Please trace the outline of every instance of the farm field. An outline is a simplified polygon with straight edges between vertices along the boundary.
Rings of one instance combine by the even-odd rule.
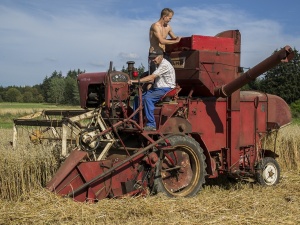
[[[46,109],[68,109],[75,108],[79,109],[81,107],[77,106],[71,106],[50,104],[38,103],[11,103],[4,102],[0,103],[0,115],[2,115],[8,113],[13,115],[26,114],[32,113]]]
[[[270,188],[265,188],[255,185],[251,186],[243,184],[239,184],[231,186],[206,186],[202,192],[193,198],[179,198],[173,199],[162,196],[154,196],[142,198],[106,199],[94,204],[90,204],[76,203],[69,199],[63,199],[41,189],[36,189],[26,194],[15,201],[0,200],[0,223],[3,224],[179,224],[220,224],[224,225],[245,224],[300,224],[300,218],[299,209],[300,196],[299,173],[290,172],[284,172],[281,181],[278,186]]]
[[[13,150],[11,145],[12,135],[12,128],[0,129],[0,224],[181,224],[273,224],[300,224],[300,126],[295,123],[280,130],[277,137],[276,148],[276,153],[280,155],[278,161],[282,169],[280,183],[273,187],[265,187],[252,183],[230,183],[224,178],[217,181],[208,181],[199,194],[192,198],[169,198],[161,194],[154,196],[102,200],[95,204],[75,202],[71,199],[61,198],[43,188],[50,179],[59,166],[59,160],[57,156],[57,148],[45,144],[37,145],[32,144],[25,134],[17,149]],[[0,124],[2,123],[2,108],[1,107]]]
[[[80,107],[78,106],[62,106],[53,104],[33,103],[12,103],[2,102],[4,103],[0,103],[0,128],[12,128],[13,123],[13,119],[26,115],[34,113],[39,111],[53,109],[80,109]]]

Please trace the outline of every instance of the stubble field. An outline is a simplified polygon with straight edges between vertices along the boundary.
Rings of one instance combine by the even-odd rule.
[[[192,198],[168,198],[161,194],[154,196],[117,199],[106,199],[94,204],[78,203],[70,199],[61,198],[49,192],[43,188],[46,182],[50,180],[52,175],[58,167],[58,161],[54,150],[46,145],[34,145],[27,140],[26,134],[16,150],[13,150],[11,145],[12,135],[12,129],[0,129],[0,224],[225,224],[300,224],[300,127],[296,125],[291,125],[280,130],[277,139],[277,153],[281,156],[278,160],[282,170],[280,182],[276,187],[264,187],[250,183],[230,183],[223,179],[213,183],[209,182],[197,196]]]

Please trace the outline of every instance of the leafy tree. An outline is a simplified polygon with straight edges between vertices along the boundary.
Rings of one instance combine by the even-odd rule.
[[[250,82],[242,87],[241,90],[245,91],[250,90],[258,90],[259,88],[260,81],[258,77],[257,79],[251,82]]]
[[[84,71],[81,71],[79,68],[76,72],[76,70],[70,70],[67,74],[66,78],[65,79],[65,87],[64,100],[65,104],[78,105],[79,103],[79,92],[77,82],[77,78],[79,74],[84,73]]]
[[[46,76],[41,85],[41,91],[42,89],[41,93],[45,102],[49,102],[48,97],[48,91],[50,87],[51,79]]]
[[[63,78],[62,73],[63,72],[60,72],[54,71],[50,77],[45,76],[47,77],[43,80],[43,82],[41,86],[42,94],[45,101],[46,102],[53,102],[53,96],[51,96],[51,91],[49,91],[51,87],[51,82],[52,84],[51,80],[55,78],[61,79]]]
[[[300,99],[298,99],[298,100],[292,103],[291,102],[290,108],[291,106],[292,116],[294,118],[300,118]]]
[[[5,100],[8,102],[21,102],[23,101],[21,93],[16,87],[12,87],[8,89],[5,94]]]
[[[23,101],[27,103],[33,102],[33,93],[30,91],[26,91],[25,93],[24,91],[23,97]]]
[[[67,79],[69,77],[75,80],[77,80],[77,76],[80,74],[85,72],[86,71],[82,71],[79,69],[76,70],[78,71],[74,70],[69,70],[66,77]]]
[[[264,77],[260,81],[258,86],[258,90],[272,94],[277,95],[281,97],[289,104],[296,101],[300,98],[300,56],[298,51],[295,48],[294,51],[295,56],[290,62],[286,63],[281,63],[275,67],[266,72]]]
[[[36,87],[38,86],[33,86],[30,91],[32,93],[33,97],[32,102],[38,103],[43,102],[43,96],[42,96],[40,88]]]
[[[34,102],[36,103],[40,103],[44,102],[44,99],[42,94],[38,94],[38,95],[34,97]]]
[[[64,103],[74,105],[78,104],[79,102],[77,101],[78,97],[77,98],[76,93],[80,93],[79,92],[75,90],[78,90],[77,84],[77,80],[69,76],[70,77],[66,77],[65,82],[64,102]],[[79,94],[78,95],[79,97]]]
[[[3,97],[4,99],[5,90],[6,89],[1,86],[0,87],[0,102],[3,102],[4,101]]]
[[[142,63],[137,69],[140,76],[145,72],[145,68]]]
[[[63,77],[53,77],[55,78],[51,78],[50,82],[50,86],[48,90],[47,91],[48,101],[51,103],[59,104],[64,103],[64,95],[65,89],[64,91],[65,85],[65,81]]]

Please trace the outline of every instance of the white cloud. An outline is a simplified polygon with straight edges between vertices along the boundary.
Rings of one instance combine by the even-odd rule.
[[[71,69],[79,69],[88,71],[106,71],[109,66],[109,62],[113,61],[115,67],[120,70],[128,60],[136,60],[136,66],[147,64],[148,40],[148,31],[150,24],[158,20],[158,16],[150,18],[148,13],[144,18],[124,15],[118,11],[112,13],[104,9],[100,12],[94,13],[86,8],[82,7],[64,9],[49,11],[24,11],[0,6],[0,85],[30,85],[41,83],[46,75],[50,75],[54,70],[61,71],[65,74]],[[190,36],[194,34],[203,35],[215,35],[225,30],[238,29],[242,32],[242,66],[251,67],[270,55],[274,50],[289,44],[293,47],[300,45],[300,39],[284,33],[282,23],[266,19],[259,19],[250,14],[227,5],[222,5],[217,7],[184,7],[175,9],[175,14],[171,23],[174,33],[181,36]],[[104,4],[114,4],[106,2]]]

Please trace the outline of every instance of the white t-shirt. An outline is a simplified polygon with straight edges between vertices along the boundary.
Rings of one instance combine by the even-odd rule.
[[[153,73],[154,74],[159,76],[155,78],[155,81],[153,87],[156,88],[166,88],[164,87],[174,88],[176,85],[176,81],[175,72],[174,68],[170,62],[164,58],[163,59],[161,63],[160,63],[158,67]]]

